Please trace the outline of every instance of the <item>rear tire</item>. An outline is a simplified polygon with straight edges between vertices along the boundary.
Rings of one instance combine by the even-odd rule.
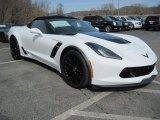
[[[105,32],[111,32],[112,29],[110,25],[107,25],[105,28]]]
[[[15,37],[11,37],[10,44],[10,48],[11,54],[14,60],[20,60],[21,58],[19,45],[16,38]]]
[[[0,38],[3,43],[7,43],[8,41],[5,35],[6,34],[2,32],[0,36]]]
[[[74,50],[71,50],[67,52],[63,57],[61,63],[61,68],[64,81],[70,86],[74,88],[81,89],[87,87],[89,84],[89,80],[90,80],[88,67],[86,62],[82,55],[78,52]]]

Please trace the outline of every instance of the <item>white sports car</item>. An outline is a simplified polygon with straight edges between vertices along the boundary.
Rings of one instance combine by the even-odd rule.
[[[11,54],[15,60],[21,59],[21,57],[25,57],[29,58],[34,59],[54,68],[62,74],[65,82],[72,87],[80,89],[91,85],[107,87],[116,86],[135,86],[149,83],[155,78],[157,74],[156,65],[157,58],[155,54],[147,44],[138,38],[133,36],[126,35],[120,34],[111,34],[101,33],[87,23],[83,21],[76,18],[71,17],[59,16],[48,16],[44,17],[39,17],[33,20],[30,24],[26,26],[16,27],[11,28],[9,35]]]

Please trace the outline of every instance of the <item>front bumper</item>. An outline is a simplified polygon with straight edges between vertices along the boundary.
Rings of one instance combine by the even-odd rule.
[[[142,75],[137,77],[130,77],[124,78],[120,77],[120,73],[126,68],[129,67],[150,66],[156,63],[156,60],[153,60],[152,62],[145,64],[141,63],[136,65],[134,64],[127,64],[126,62],[120,61],[116,62],[116,60],[109,60],[107,61],[102,61],[97,62],[96,60],[95,64],[93,60],[92,62],[93,62],[92,68],[93,66],[94,77],[92,79],[91,84],[97,86],[106,86],[111,87],[116,86],[114,87],[127,86],[135,86],[143,84],[150,82],[151,78],[153,80],[154,77],[152,76],[157,76],[158,73],[156,67],[155,65],[151,72],[146,75]],[[148,80],[149,78],[149,82]]]
[[[134,28],[137,29],[142,28],[142,24],[134,24]]]
[[[114,26],[113,25],[112,30],[122,30],[123,26]]]
[[[116,85],[99,85],[101,86],[97,85],[93,85],[95,86],[100,87],[133,87],[145,85],[150,83],[155,79],[157,75],[153,75],[149,78],[144,79],[139,83],[126,84]]]

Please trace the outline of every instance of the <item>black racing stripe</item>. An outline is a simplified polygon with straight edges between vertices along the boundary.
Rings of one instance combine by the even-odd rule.
[[[25,55],[27,55],[27,53],[23,47],[21,47]]]
[[[54,58],[58,50],[62,44],[63,43],[58,42],[54,47],[51,53],[50,57],[53,58]]]
[[[108,34],[104,33],[96,32],[85,32],[87,33],[83,33],[83,34],[98,38],[112,42],[120,44],[126,44],[130,43],[130,42],[124,39],[123,38]]]

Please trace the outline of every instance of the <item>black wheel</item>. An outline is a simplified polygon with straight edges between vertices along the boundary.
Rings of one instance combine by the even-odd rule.
[[[7,42],[4,32],[3,34],[2,32],[1,37],[2,42],[5,42],[3,43]]]
[[[105,28],[106,33],[107,32],[111,32],[111,28],[112,29],[110,25],[107,25]]]
[[[21,58],[19,46],[17,41],[15,37],[11,37],[10,44],[10,46],[11,54],[14,60],[20,60]]]
[[[136,29],[134,27],[134,23],[131,27],[131,31],[132,30]]]
[[[149,31],[149,28],[145,28],[146,31]]]
[[[2,34],[4,33],[0,33],[0,42],[2,42]]]
[[[74,88],[81,89],[87,87],[88,83],[89,85],[89,80],[90,80],[88,67],[86,62],[82,55],[78,52],[74,50],[71,50],[67,52],[63,57],[61,63],[61,68],[64,80],[67,84]]]

